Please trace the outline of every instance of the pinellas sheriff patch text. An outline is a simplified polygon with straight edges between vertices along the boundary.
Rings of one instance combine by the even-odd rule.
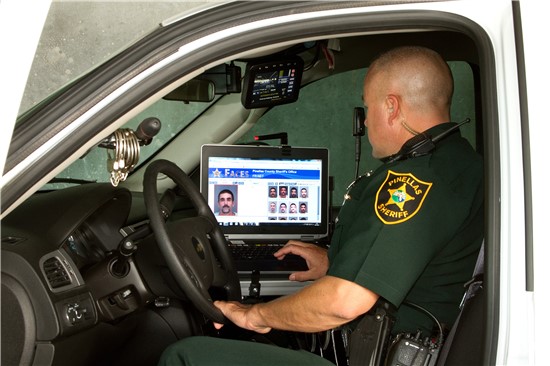
[[[386,178],[378,190],[375,202],[375,211],[380,220],[386,224],[396,224],[404,222],[411,218],[419,212],[426,197],[432,185],[430,182],[425,182],[420,180],[410,173],[399,173],[389,170]]]

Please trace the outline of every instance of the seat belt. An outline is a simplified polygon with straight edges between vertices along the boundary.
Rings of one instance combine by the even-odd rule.
[[[441,350],[437,364],[438,366],[445,365],[449,351],[464,309],[466,304],[471,298],[475,296],[478,291],[483,284],[483,278],[482,278],[484,266],[484,240],[481,245],[475,267],[473,272],[472,279],[465,284],[466,290],[460,305],[460,311],[449,333],[442,349]]]

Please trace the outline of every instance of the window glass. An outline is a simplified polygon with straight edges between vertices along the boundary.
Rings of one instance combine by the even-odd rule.
[[[140,150],[140,157],[138,165],[142,163],[159,150],[168,142],[193,121],[214,102],[219,98],[215,98],[213,102],[209,103],[199,102],[192,102],[186,103],[161,99],[128,122],[123,128],[128,128],[135,130],[142,121],[149,117],[153,117],[158,118],[161,122],[161,128],[159,132],[152,141],[150,145],[142,146]],[[110,176],[107,168],[108,150],[112,155],[112,151],[98,147],[94,147],[84,156],[73,163],[56,177],[57,183],[51,183],[46,186],[47,189],[67,187],[66,181],[77,180],[104,182],[109,182]]]
[[[183,1],[179,0],[151,1],[144,0],[136,1],[128,0],[126,1],[52,1],[37,49],[20,108],[19,114],[23,113],[60,88],[112,57],[120,51],[159,26],[161,22],[194,8],[204,6],[205,1]],[[208,0],[208,2],[216,2],[219,0]]]

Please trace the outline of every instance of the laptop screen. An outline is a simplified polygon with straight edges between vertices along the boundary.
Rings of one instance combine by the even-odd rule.
[[[201,152],[201,191],[218,220],[227,239],[290,239],[313,240],[328,235],[328,150],[323,148],[308,148],[238,145],[203,145]]]

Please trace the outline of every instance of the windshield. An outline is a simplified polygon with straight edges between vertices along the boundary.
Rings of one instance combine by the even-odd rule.
[[[151,117],[157,118],[161,123],[161,128],[150,144],[141,147],[139,160],[137,166],[141,165],[151,157],[195,120],[198,116],[220,98],[216,98],[211,102],[189,102],[173,101],[161,99],[128,122],[123,128],[128,128],[135,131],[140,123],[145,119]],[[113,150],[96,146],[58,175],[49,183],[44,186],[42,190],[60,189],[71,185],[89,182],[110,182],[109,163],[109,154],[113,155]]]
[[[20,117],[41,104],[46,103],[82,76],[108,60],[155,29],[165,20],[203,6],[212,1],[133,1],[115,2],[93,1],[53,1],[49,10],[19,110]],[[128,122],[123,128],[135,129],[144,118],[153,117],[158,118],[163,126],[150,145],[142,146],[138,165],[144,162],[200,115],[211,103],[190,102],[186,104],[176,101],[160,100]],[[63,188],[70,184],[87,182],[109,182],[110,176],[107,168],[108,150],[100,147],[94,147],[57,176],[53,182],[46,185],[43,190]]]

